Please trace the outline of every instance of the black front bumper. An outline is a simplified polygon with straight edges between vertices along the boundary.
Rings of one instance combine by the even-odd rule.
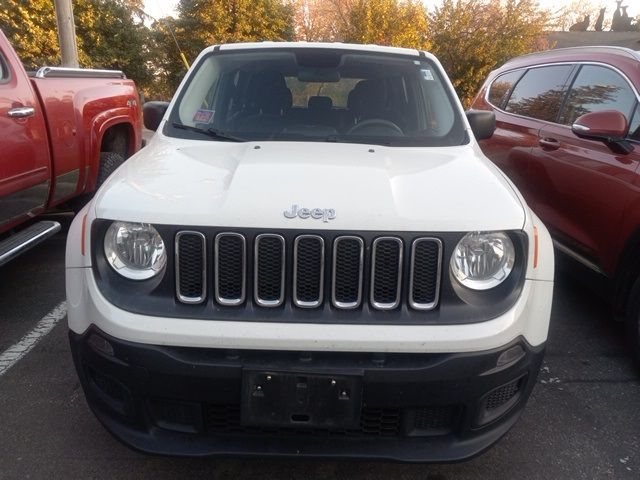
[[[444,354],[383,354],[363,353],[260,351],[154,346],[117,340],[93,328],[83,334],[69,333],[74,362],[89,404],[97,417],[112,434],[129,446],[150,453],[178,455],[267,455],[336,458],[371,458],[415,462],[457,461],[481,453],[508,431],[518,418],[534,385],[545,347],[532,348],[521,338],[502,348],[485,352]],[[275,379],[288,378],[292,372],[304,382],[336,378],[359,390],[352,401],[356,409],[349,426],[334,422],[313,424],[314,414],[324,417],[317,404],[308,407],[312,415],[294,415],[296,422],[260,422],[256,412],[248,412],[247,389],[247,378],[265,378],[271,371]],[[278,413],[286,412],[291,399],[283,397]]]

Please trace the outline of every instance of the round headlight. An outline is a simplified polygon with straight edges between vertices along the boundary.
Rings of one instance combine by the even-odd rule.
[[[139,223],[113,222],[107,230],[104,241],[104,251],[108,262],[116,272],[126,278],[133,280],[145,280],[153,277],[163,270],[166,264],[167,258],[165,247],[161,237],[153,226],[149,224]]]
[[[463,286],[476,290],[487,290],[497,286],[507,278],[513,269],[515,258],[515,251],[514,246],[509,236],[501,232],[473,232],[464,236],[457,245],[451,258],[450,268],[454,278]]]

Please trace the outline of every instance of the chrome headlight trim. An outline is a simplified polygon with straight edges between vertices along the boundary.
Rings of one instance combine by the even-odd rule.
[[[119,275],[131,280],[140,281],[152,278],[164,271],[167,261],[167,254],[163,240],[155,228],[151,224],[115,221],[110,225],[105,234],[104,241],[104,252],[107,262]]]
[[[450,269],[452,276],[459,284],[470,289],[482,291],[496,287],[506,280],[514,269],[516,253],[514,245],[510,237],[504,232],[470,232],[461,239],[456,246],[451,256]]]

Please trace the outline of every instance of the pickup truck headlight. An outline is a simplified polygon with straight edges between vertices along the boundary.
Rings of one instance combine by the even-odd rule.
[[[163,240],[152,225],[143,223],[114,222],[109,226],[104,239],[104,251],[108,262],[115,271],[124,277],[133,280],[144,280],[154,277],[164,269],[167,259],[166,251]]]
[[[452,255],[450,263],[450,269],[453,276],[460,284],[474,290],[487,290],[495,287],[502,283],[509,275],[513,269],[515,261],[515,249],[513,243],[507,234],[500,232],[470,232],[459,241]]]

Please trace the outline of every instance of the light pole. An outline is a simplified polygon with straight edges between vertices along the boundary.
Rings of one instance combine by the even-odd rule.
[[[79,67],[74,18],[73,11],[72,0],[54,0],[55,5],[58,30],[58,34],[61,51],[62,61],[62,67],[78,68]]]

